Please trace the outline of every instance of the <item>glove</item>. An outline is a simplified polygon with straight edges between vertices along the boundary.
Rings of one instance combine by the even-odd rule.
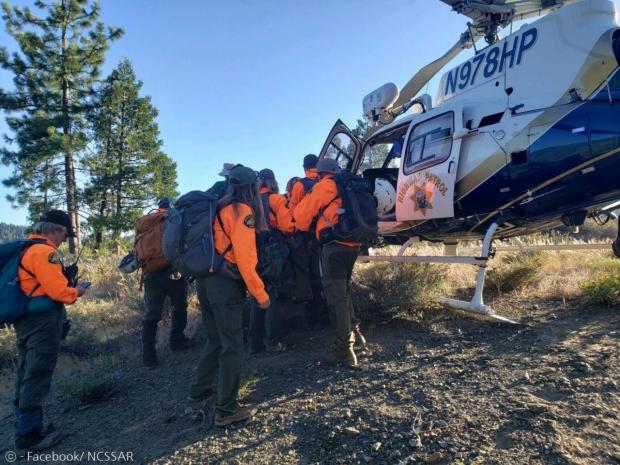
[[[71,326],[71,321],[70,319],[66,319],[63,321],[62,330],[62,334],[61,339],[64,340],[67,336],[70,330]]]

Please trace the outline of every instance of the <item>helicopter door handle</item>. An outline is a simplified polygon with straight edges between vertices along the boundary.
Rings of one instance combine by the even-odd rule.
[[[454,162],[452,159],[449,163],[448,168],[448,172],[449,174],[451,170],[451,166],[455,163]]]

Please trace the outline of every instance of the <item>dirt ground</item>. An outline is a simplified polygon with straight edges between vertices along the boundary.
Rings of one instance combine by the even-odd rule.
[[[117,395],[83,409],[66,404],[52,394],[47,411],[52,421],[68,435],[54,451],[63,454],[113,451],[133,454],[133,463],[148,464],[413,464],[417,463],[462,464],[620,464],[620,311],[616,308],[584,308],[581,304],[505,298],[492,302],[498,313],[523,320],[521,327],[506,326],[448,311],[435,311],[420,321],[401,319],[364,329],[373,353],[363,360],[363,370],[355,372],[326,366],[319,361],[330,337],[328,330],[290,334],[291,347],[281,354],[252,356],[247,361],[252,380],[247,400],[261,403],[256,419],[238,428],[219,429],[212,426],[212,415],[189,416],[186,398],[201,348],[177,356],[162,348],[163,365],[152,371],[142,367],[134,358],[125,364]],[[12,420],[5,418],[0,425],[0,445],[11,446]]]

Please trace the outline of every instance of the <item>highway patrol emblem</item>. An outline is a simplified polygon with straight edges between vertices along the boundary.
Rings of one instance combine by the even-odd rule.
[[[429,209],[433,209],[433,206],[431,202],[433,194],[433,190],[424,185],[423,186],[415,185],[414,188],[414,194],[410,197],[414,202],[414,211],[421,211],[423,215],[426,215],[426,211]]]
[[[62,258],[60,254],[57,250],[55,250],[48,255],[48,261],[53,264],[62,264]]]
[[[246,227],[251,228],[255,228],[255,220],[254,215],[250,214],[251,215],[247,215],[244,219],[244,223]]]

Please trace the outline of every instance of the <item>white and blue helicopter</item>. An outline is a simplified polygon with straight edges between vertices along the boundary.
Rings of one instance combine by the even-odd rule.
[[[616,218],[614,211],[620,204],[620,31],[613,2],[606,0],[440,0],[472,19],[456,44],[440,58],[421,69],[401,90],[393,83],[386,84],[363,98],[363,111],[372,128],[362,137],[357,137],[339,120],[333,127],[319,156],[336,159],[342,168],[360,174],[373,183],[378,204],[380,234],[391,244],[409,243],[412,238],[455,244],[462,240],[483,239],[482,255],[466,262],[455,256],[453,262],[480,265],[478,284],[472,302],[448,301],[449,305],[490,316],[496,316],[481,300],[487,261],[492,255],[491,240],[527,234],[561,225],[579,226],[589,217]],[[483,36],[487,46],[475,50],[474,56],[442,75],[435,103],[429,95],[417,95],[446,64]],[[534,16],[539,18],[500,39],[498,30]],[[613,243],[614,252],[620,257],[620,238]]]

